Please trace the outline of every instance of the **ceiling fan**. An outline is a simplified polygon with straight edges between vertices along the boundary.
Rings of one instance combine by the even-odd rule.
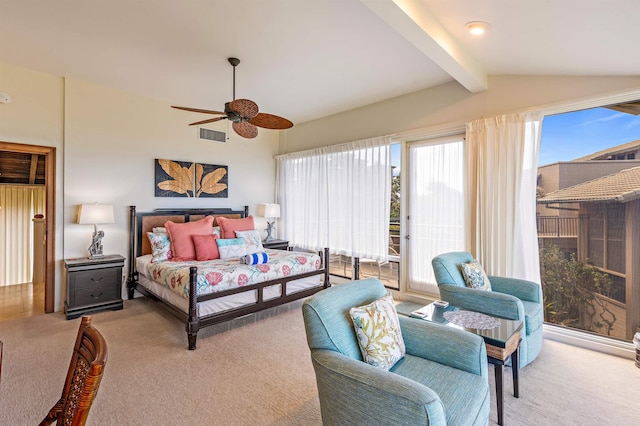
[[[223,117],[218,117],[190,123],[189,125],[197,125],[215,122],[226,119],[231,120],[234,131],[239,135],[245,138],[255,138],[258,133],[257,127],[272,129],[285,129],[290,128],[294,125],[290,120],[272,114],[260,113],[256,103],[248,99],[235,99],[235,68],[241,61],[236,58],[228,58],[228,62],[233,66],[233,100],[229,102],[225,103],[224,111],[217,111],[186,107],[176,106],[171,106],[174,108],[189,111],[209,114],[224,115]]]

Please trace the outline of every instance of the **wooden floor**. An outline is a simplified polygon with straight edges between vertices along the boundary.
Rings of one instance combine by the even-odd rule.
[[[44,283],[35,284],[28,283],[24,284],[13,285],[0,287],[0,321],[32,316],[44,314]]]

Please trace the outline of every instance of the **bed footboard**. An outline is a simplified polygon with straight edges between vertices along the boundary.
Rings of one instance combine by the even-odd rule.
[[[316,271],[265,282],[248,286],[202,296],[196,296],[197,267],[190,267],[189,298],[190,302],[187,326],[188,350],[196,350],[197,333],[200,328],[227,321],[297,300],[308,297],[330,286],[329,275],[329,249],[325,248],[322,252],[318,252],[321,258],[321,268]],[[257,299],[256,303],[224,312],[203,317],[199,317],[197,313],[197,302],[203,301],[243,292],[257,290]],[[318,286],[287,295],[287,283],[298,279],[322,274],[323,280],[322,286]],[[281,296],[270,300],[264,300],[263,293],[265,287],[281,284]]]

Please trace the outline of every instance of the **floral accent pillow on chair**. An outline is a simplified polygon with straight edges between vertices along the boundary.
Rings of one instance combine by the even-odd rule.
[[[487,276],[479,262],[475,261],[461,264],[461,271],[467,287],[485,290],[491,290],[491,284]]]
[[[392,294],[388,294],[382,298],[364,306],[351,308],[350,312],[358,340],[359,345],[364,361],[376,367],[388,370],[405,356],[406,351]]]

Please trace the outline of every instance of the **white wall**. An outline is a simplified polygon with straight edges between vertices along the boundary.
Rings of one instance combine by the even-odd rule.
[[[640,88],[640,76],[633,77],[509,76],[489,76],[489,90],[472,94],[455,82],[448,83],[324,118],[297,125],[283,133],[280,143],[281,154],[417,129],[453,124],[462,124],[481,117],[488,117],[510,112],[520,111],[544,105],[560,103],[621,91]]]
[[[63,131],[63,97],[64,86],[62,78],[6,64],[0,63],[0,90],[9,94],[13,101],[8,104],[0,104],[0,141],[7,142],[52,147],[56,148],[56,191],[58,195],[56,200],[55,271],[56,292],[55,297],[55,306],[60,308],[63,300],[60,295],[59,284],[64,278],[62,257],[63,249],[63,212],[64,208],[62,200],[63,186],[63,166],[64,154]]]
[[[89,226],[74,224],[78,205],[95,202],[114,205],[115,224],[99,226],[106,232],[103,241],[105,254],[118,253],[124,256],[128,255],[128,205],[136,205],[138,211],[175,207],[182,208],[227,207],[239,209],[248,204],[251,213],[255,212],[256,204],[274,201],[275,163],[273,157],[278,151],[278,131],[260,129],[258,137],[251,140],[240,138],[231,131],[227,143],[198,140],[197,128],[186,125],[201,116],[176,110],[165,103],[81,81],[50,76],[7,65],[0,64],[0,90],[7,92],[15,99],[10,105],[0,105],[0,140],[13,142],[56,146],[59,165],[57,196],[58,214],[56,258],[61,273],[64,258],[86,256],[93,228]],[[228,166],[229,198],[155,198],[154,193],[154,162],[157,158]],[[61,310],[65,296],[64,274],[56,274],[55,309]],[[209,127],[224,131],[231,130],[225,121]],[[267,227],[263,218],[255,218],[258,229]]]

